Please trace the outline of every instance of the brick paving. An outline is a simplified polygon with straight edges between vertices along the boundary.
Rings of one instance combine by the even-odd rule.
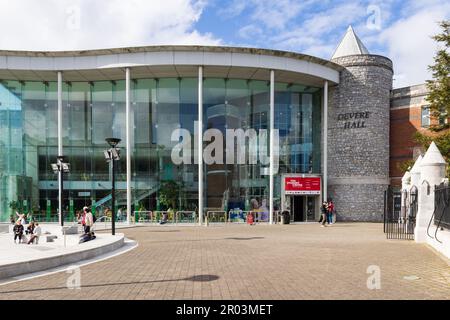
[[[139,242],[138,248],[116,257],[89,265],[81,268],[81,290],[68,289],[66,285],[69,274],[62,272],[42,277],[0,286],[0,299],[151,299],[372,299],[450,299],[450,264],[427,246],[410,241],[386,240],[381,224],[359,223],[343,223],[322,229],[316,224],[258,226],[236,225],[211,225],[207,227],[158,226],[124,229],[126,236]],[[371,265],[379,266],[381,271],[381,289],[371,291],[367,287],[367,268]],[[405,280],[404,276],[417,276],[417,280]]]

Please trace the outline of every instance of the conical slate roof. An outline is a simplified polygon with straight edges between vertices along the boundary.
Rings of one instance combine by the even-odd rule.
[[[345,56],[355,55],[362,54],[369,54],[369,52],[362,42],[355,33],[352,27],[353,26],[349,26],[346,33],[339,44],[332,57],[333,59]]]
[[[437,164],[446,164],[446,162],[439,150],[434,142],[432,142],[424,156],[419,166],[423,166]]]

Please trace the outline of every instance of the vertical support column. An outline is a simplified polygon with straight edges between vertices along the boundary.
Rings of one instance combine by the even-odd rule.
[[[130,224],[131,220],[131,172],[131,137],[130,128],[131,130],[130,121],[130,112],[131,114],[130,105],[130,68],[126,68],[126,151],[127,149],[126,156],[126,182],[127,188],[126,192],[127,196],[127,224]]]
[[[274,166],[273,168],[274,162],[274,99],[275,89],[274,70],[271,70],[270,73],[270,136],[269,140],[270,150],[269,181],[269,223],[273,225],[273,218],[274,204],[273,206],[274,198]]]
[[[324,82],[323,96],[324,94],[323,107],[323,163],[323,201],[327,201],[328,197],[328,189],[327,191],[328,183],[327,185],[328,179],[328,81]]]
[[[63,143],[62,128],[63,124],[62,111],[62,72],[58,70],[57,77],[57,103],[58,109],[57,113],[58,141],[58,157],[63,157]],[[58,201],[59,221],[59,225],[63,225],[63,175],[61,167],[58,176]]]
[[[197,142],[198,150],[198,200],[198,205],[199,225],[202,225],[203,221],[203,142],[202,138],[203,134],[203,67],[199,65],[198,74],[198,131],[197,135],[198,143]]]

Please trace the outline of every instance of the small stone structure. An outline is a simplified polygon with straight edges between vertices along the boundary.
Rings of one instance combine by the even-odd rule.
[[[445,181],[446,171],[446,162],[434,142],[433,142],[428,149],[424,156],[419,156],[410,172],[406,172],[402,180],[402,189],[409,191],[414,185],[418,191],[418,210],[416,218],[416,225],[414,235],[415,241],[421,243],[427,243],[445,256],[450,258],[450,230],[444,229],[438,231],[440,241],[438,241],[427,234],[427,230],[434,213],[435,205],[435,186],[440,184]],[[431,221],[431,228],[437,228]],[[410,175],[410,184],[408,178]]]

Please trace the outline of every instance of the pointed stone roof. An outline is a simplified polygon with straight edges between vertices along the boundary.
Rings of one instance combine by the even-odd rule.
[[[446,164],[446,162],[439,150],[434,142],[432,142],[424,156],[420,164],[420,166],[434,165],[439,164],[439,165]]]
[[[345,56],[364,54],[369,54],[369,52],[357,35],[355,33],[352,27],[353,26],[349,26],[346,33],[337,47],[331,59],[333,59]]]
[[[420,173],[420,167],[419,169],[422,160],[424,156],[420,155],[419,156],[416,160],[411,170],[410,171],[411,174],[418,173]]]
[[[410,181],[411,177],[411,173],[408,171],[406,171],[401,180],[402,182],[406,182],[405,183]]]

